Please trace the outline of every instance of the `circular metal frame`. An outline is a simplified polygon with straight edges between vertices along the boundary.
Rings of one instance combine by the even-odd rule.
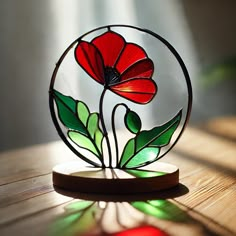
[[[53,73],[52,76],[49,89],[49,105],[52,119],[55,126],[59,135],[64,142],[71,150],[73,152],[78,156],[80,157],[81,155],[70,143],[67,139],[63,133],[59,124],[56,117],[54,105],[53,96],[51,92],[53,89],[57,73],[60,66],[67,54],[71,49],[77,43],[83,38],[89,34],[99,30],[106,29],[116,28],[121,27],[136,29],[137,30],[151,35],[163,43],[170,51],[175,57],[179,64],[181,68],[184,75],[187,86],[188,94],[188,100],[187,111],[185,119],[181,130],[177,137],[173,143],[168,149],[168,150],[161,155],[158,159],[162,158],[165,155],[174,147],[183,133],[189,120],[192,107],[192,102],[193,98],[192,93],[192,88],[190,79],[189,74],[185,65],[182,59],[179,54],[171,44],[165,39],[159,35],[147,29],[143,29],[135,26],[119,24],[114,24],[116,25],[109,25],[96,28],[84,34],[71,43],[70,45],[64,52],[57,63]],[[96,166],[98,167],[100,165],[92,163]],[[88,162],[90,162],[89,159]]]

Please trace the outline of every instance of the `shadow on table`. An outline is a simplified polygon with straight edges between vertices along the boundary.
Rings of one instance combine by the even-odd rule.
[[[187,193],[189,188],[181,184],[176,187],[166,191],[145,194],[127,195],[99,195],[69,192],[61,189],[54,189],[59,193],[68,196],[78,198],[64,207],[64,213],[55,219],[49,230],[49,236],[90,236],[94,235],[107,236],[138,236],[149,235],[156,236],[179,235],[231,235],[231,232],[228,231],[205,217],[190,209],[174,200],[166,200],[178,197]]]
[[[116,195],[110,194],[103,195],[101,194],[92,194],[68,191],[54,186],[55,191],[61,194],[66,196],[71,197],[78,199],[90,200],[97,201],[110,201],[115,202],[128,201],[141,200],[162,199],[166,199],[175,198],[183,195],[189,192],[188,188],[182,184],[178,184],[177,186],[167,190],[163,191],[159,191],[147,193],[133,194],[119,194],[121,195],[115,194]]]

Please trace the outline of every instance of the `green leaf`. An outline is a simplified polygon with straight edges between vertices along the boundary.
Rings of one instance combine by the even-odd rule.
[[[100,152],[101,154],[102,152],[102,141],[104,136],[100,129],[97,129],[95,133],[95,138],[94,138],[96,146],[97,144],[98,149]]]
[[[87,126],[89,133],[91,137],[92,138],[94,139],[95,138],[95,134],[98,128],[98,125],[99,117],[97,113],[92,113],[89,117]]]
[[[133,112],[135,111],[128,110],[126,113],[125,117],[124,118],[125,124],[128,130],[133,133],[136,134],[140,131],[141,127],[141,122],[140,118],[137,113]]]
[[[174,204],[166,200],[151,200],[146,202],[142,201],[131,202],[131,205],[138,210],[145,214],[153,216],[159,219],[166,220],[177,221],[177,222],[181,221],[185,221],[188,217],[188,215],[177,206]]]
[[[85,127],[87,124],[87,123],[89,116],[90,112],[89,114],[89,110],[85,103],[84,103],[81,101],[80,100],[77,104],[77,111],[78,117],[84,125]]]
[[[69,131],[68,133],[68,137],[77,145],[82,148],[86,149],[96,155],[97,157],[102,158],[102,141],[104,137],[104,136],[102,132],[99,127],[99,117],[98,113],[90,113],[88,117],[86,126],[87,134],[85,135],[76,131]]]
[[[167,174],[164,172],[152,171],[148,170],[144,170],[136,169],[137,170],[131,169],[126,169],[128,170],[124,170],[131,175],[132,175],[139,178],[146,178],[160,176]]]
[[[121,163],[121,168],[124,164],[125,166],[125,164],[130,158],[131,157],[135,156],[135,140],[134,138],[129,140],[124,148],[121,158],[120,165]]]
[[[104,136],[102,132],[99,127],[99,113],[90,113],[89,109],[85,103],[81,101],[74,100],[72,97],[66,96],[62,94],[55,90],[53,91],[58,110],[58,115],[62,123],[69,129],[67,135],[76,145],[89,151],[95,155],[101,160],[102,158],[102,141]]]
[[[154,160],[158,156],[160,149],[155,147],[146,147],[136,152],[136,154],[127,162],[126,167],[129,168],[134,168],[140,166],[145,163]]]
[[[155,146],[162,147],[168,145],[174,132],[178,126],[179,123],[181,119],[182,114],[182,110],[180,110],[176,116],[162,126],[156,127],[151,130],[147,131],[142,131],[137,137],[137,150],[140,150],[148,144],[150,146]]]
[[[94,144],[91,140],[92,139],[90,139],[84,135],[78,132],[74,131],[68,131],[68,137],[76,144],[80,147],[86,149],[94,154],[99,157],[100,157],[100,155]]]
[[[160,152],[161,147],[168,145],[170,141],[173,134],[177,128],[180,122],[182,114],[182,110],[180,110],[176,116],[166,123],[162,125],[146,131],[142,131],[136,135],[136,137],[129,140],[125,146],[121,157],[120,164],[120,168],[135,168],[146,165],[158,159],[158,156]]]
[[[84,125],[80,119],[78,119],[76,109],[76,102],[72,97],[66,96],[62,94],[55,90],[53,90],[54,98],[55,99],[58,110],[58,115],[60,120],[67,128],[79,131],[80,133],[87,134],[87,131]]]

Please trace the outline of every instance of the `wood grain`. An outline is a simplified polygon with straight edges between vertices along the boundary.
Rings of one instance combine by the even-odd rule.
[[[226,117],[218,117],[210,120],[205,124],[202,125],[207,131],[220,136],[236,141],[236,117],[234,116],[230,116]]]
[[[28,179],[7,184],[0,188],[0,207],[4,207],[18,202],[26,200],[51,191],[55,191],[52,185],[52,180],[51,174],[47,174],[42,176],[30,178]]]
[[[0,154],[0,165],[1,169],[0,174],[0,186],[5,184],[10,183],[29,178],[47,174],[51,173],[52,168],[57,164],[64,162],[68,160],[76,160],[77,158],[73,153],[69,151],[67,147],[61,142],[61,141],[42,145],[36,145],[28,148],[20,149],[12,151],[8,151]]]
[[[58,194],[55,191],[51,192],[39,195],[39,196],[28,199],[3,207],[1,207],[0,216],[0,225],[5,225],[23,218],[30,217],[35,214],[37,214],[40,212],[47,210],[71,200],[71,198]]]

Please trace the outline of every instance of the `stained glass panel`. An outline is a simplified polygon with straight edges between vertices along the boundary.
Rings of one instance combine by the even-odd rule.
[[[52,112],[52,117],[61,137],[74,153],[87,162],[95,166],[98,166],[90,161],[91,155],[88,154],[88,158],[84,156],[84,150],[80,149],[85,149],[99,158],[102,168],[108,167],[111,168],[115,167],[125,170],[131,170],[133,175],[137,177],[144,177],[160,175],[160,173],[132,171],[133,169],[145,166],[157,160],[163,156],[175,145],[183,131],[190,113],[192,96],[191,91],[191,86],[186,68],[178,54],[171,45],[156,34],[149,31],[130,26],[112,25],[93,30],[85,34],[73,42],[61,57],[55,69],[50,87],[50,108]],[[161,76],[165,75],[162,69],[162,61],[158,53],[151,49],[161,49],[160,44],[164,44],[164,48],[171,54],[180,70],[187,85],[187,89],[189,101],[187,101],[187,111],[185,114],[185,122],[181,121],[182,115],[182,110],[180,105],[175,108],[173,113],[167,113],[176,115],[159,120],[168,120],[161,125],[156,117],[151,117],[150,122],[158,121],[156,126],[151,124],[145,125],[146,114],[137,115],[139,110],[138,104],[144,105],[152,102],[157,96],[158,86],[163,86],[163,80],[160,84],[159,69],[161,72]],[[86,85],[96,81],[95,85],[101,86],[100,97],[95,99],[96,104],[93,103],[92,107],[98,107],[90,112],[89,106],[87,106],[83,99],[73,98],[62,94],[54,89],[54,85],[59,68],[66,56],[72,56],[79,75],[77,79],[82,81],[84,89]],[[121,117],[123,122],[124,119],[125,127],[133,134],[128,134],[127,143],[125,145],[119,140],[120,138],[116,129],[116,124],[119,120],[117,115],[122,116],[120,113],[115,112],[117,107],[122,105],[126,110],[125,116]],[[115,102],[114,106],[109,104],[113,102],[107,102],[108,95],[108,91],[113,92],[109,94]],[[79,96],[84,93],[92,91],[93,87],[80,93],[72,91]],[[111,120],[107,115],[107,104],[111,112]],[[120,97],[129,101],[127,104],[123,101],[119,102]],[[177,133],[175,140],[171,140],[175,132]],[[54,107],[56,105],[57,117],[54,113]],[[149,40],[153,43],[153,47],[149,44]],[[145,107],[151,106],[143,106],[145,111],[149,111]],[[180,75],[175,73],[174,77],[178,77]],[[162,87],[162,94],[170,94],[164,92]],[[176,131],[180,124],[182,128]],[[168,103],[168,99],[161,99]],[[158,110],[158,117],[162,112]],[[74,50],[74,53],[69,53],[70,50]],[[69,86],[74,89],[78,86]],[[66,129],[61,129],[63,124]],[[71,63],[71,57],[67,61]],[[146,130],[150,126],[154,128]],[[109,134],[111,126],[112,134]],[[113,135],[114,141],[110,140]],[[64,86],[63,91],[67,91]],[[67,82],[71,81],[68,77]],[[157,105],[156,101],[153,105]]]

